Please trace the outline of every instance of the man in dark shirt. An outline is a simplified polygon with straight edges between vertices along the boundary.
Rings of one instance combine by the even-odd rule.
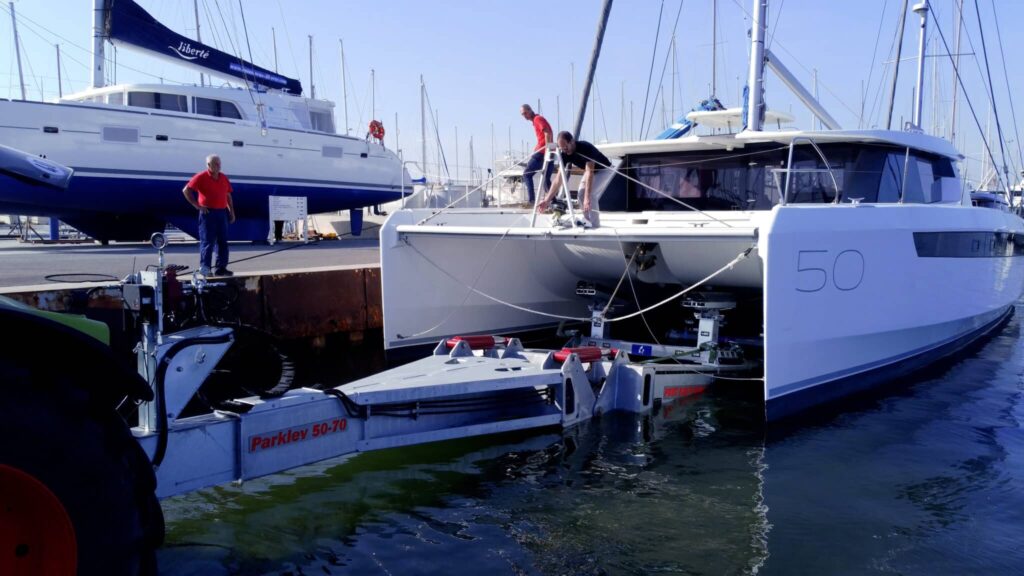
[[[583,190],[581,205],[584,216],[588,217],[591,210],[591,190],[595,172],[611,165],[608,158],[603,154],[591,143],[580,140],[575,140],[571,133],[562,130],[557,137],[557,144],[560,150],[565,167],[575,166],[584,170],[581,186]],[[546,210],[562,185],[561,173],[556,173],[552,184],[543,200],[537,206],[538,211]]]

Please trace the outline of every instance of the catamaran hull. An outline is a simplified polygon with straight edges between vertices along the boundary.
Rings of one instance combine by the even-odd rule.
[[[765,394],[767,417],[772,420],[792,414],[808,406],[836,399],[898,376],[954,352],[990,330],[1003,319],[1024,290],[1024,269],[1019,258],[1024,255],[1024,230],[1017,216],[993,210],[958,206],[878,205],[870,206],[794,206],[778,208],[758,250],[766,262],[764,298]]]
[[[17,143],[19,149],[70,167],[76,172],[67,190],[41,190],[37,187],[7,183],[0,188],[0,213],[59,217],[94,237],[106,240],[140,240],[170,221],[190,234],[197,234],[196,214],[180,194],[189,177],[203,168],[205,155],[219,153],[235,188],[234,201],[240,220],[228,230],[234,240],[264,240],[268,234],[268,196],[306,196],[309,214],[356,208],[400,199],[405,173],[397,156],[381,146],[356,138],[296,130],[270,129],[265,136],[254,122],[79,103],[50,103],[0,100],[0,115],[8,120],[0,128],[0,141]],[[115,137],[129,141],[111,141]]]
[[[852,206],[818,205],[785,206],[749,215],[748,227],[735,225],[726,231],[679,226],[674,236],[652,228],[622,226],[570,231],[529,228],[529,215],[512,213],[447,213],[425,220],[431,211],[396,212],[382,230],[382,272],[386,347],[399,348],[454,334],[507,333],[553,324],[563,318],[589,319],[588,301],[575,295],[576,282],[619,279],[637,243],[656,244],[662,258],[644,272],[633,271],[633,281],[689,285],[722,268],[746,247],[755,246],[748,256],[712,280],[715,290],[760,288],[763,294],[764,388],[766,418],[774,420],[875,385],[954,352],[998,325],[1024,290],[1024,269],[1017,259],[1024,255],[1024,225],[1013,214],[980,208],[897,204]],[[655,314],[683,314],[675,305]],[[751,271],[756,271],[760,282],[751,287]],[[717,250],[714,260],[707,259],[708,250]],[[461,226],[469,217],[477,226]]]

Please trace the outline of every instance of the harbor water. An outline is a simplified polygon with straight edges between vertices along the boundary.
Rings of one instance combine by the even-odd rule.
[[[158,556],[162,575],[251,574],[486,574],[490,576],[528,574],[1016,574],[1024,570],[1024,430],[1024,356],[1020,306],[1004,328],[956,357],[874,394],[782,429],[765,430],[759,423],[759,404],[726,390],[661,410],[656,418],[608,415],[570,432],[478,438],[364,454],[311,466],[235,486],[212,488],[166,501],[167,543]],[[720,381],[719,388],[744,385]]]

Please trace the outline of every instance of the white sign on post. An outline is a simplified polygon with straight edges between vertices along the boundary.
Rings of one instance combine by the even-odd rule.
[[[269,207],[269,215],[271,234],[271,238],[273,241],[274,221],[290,221],[294,222],[298,221],[302,221],[302,237],[303,241],[307,241],[308,230],[307,221],[307,197],[274,196],[272,195],[268,197]]]

